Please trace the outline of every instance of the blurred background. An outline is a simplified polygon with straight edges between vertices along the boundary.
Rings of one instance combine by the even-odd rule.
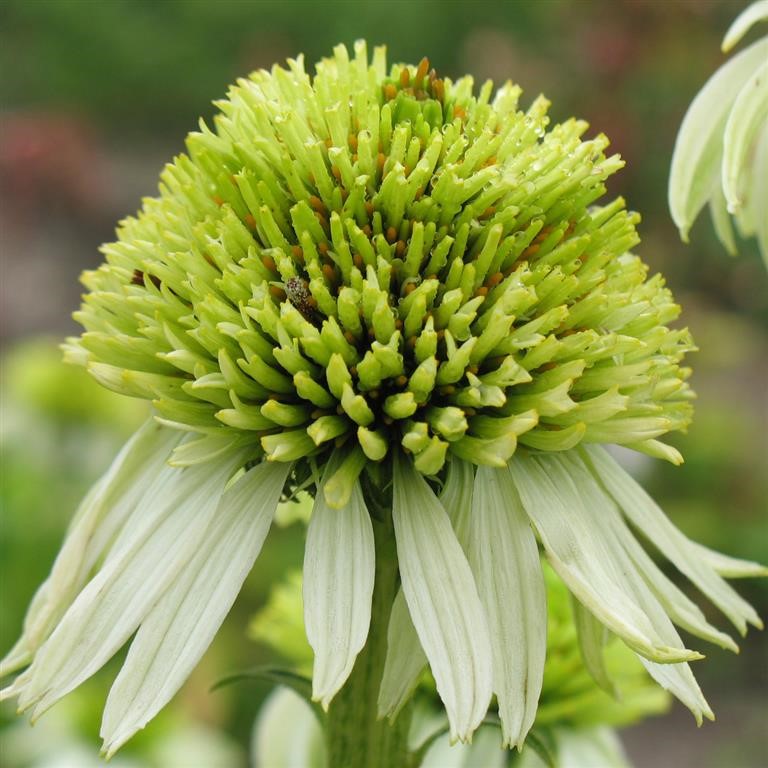
[[[98,244],[112,238],[116,220],[136,210],[142,196],[154,194],[161,165],[183,149],[183,139],[236,77],[304,51],[308,64],[359,37],[388,46],[390,60],[417,61],[426,54],[440,74],[519,82],[526,104],[542,91],[552,100],[553,121],[574,115],[588,119],[594,132],[605,132],[628,163],[610,187],[642,215],[640,256],[667,277],[701,350],[690,360],[699,397],[693,428],[674,441],[687,459],[681,469],[639,459],[633,468],[677,524],[692,537],[732,555],[768,562],[765,513],[768,508],[768,277],[753,242],[742,243],[737,259],[726,256],[705,216],[695,225],[690,246],[681,243],[667,211],[666,186],[675,134],[690,100],[723,60],[719,43],[730,22],[747,3],[731,0],[551,0],[480,2],[307,2],[232,0],[5,0],[0,6],[0,334],[2,344],[0,576],[0,653],[4,653],[18,636],[26,604],[48,571],[77,501],[146,413],[143,404],[114,397],[59,361],[58,342],[78,329],[69,316],[79,303],[78,273],[99,264]],[[270,660],[271,651],[248,636],[249,619],[268,597],[270,584],[302,561],[303,526],[290,523],[275,529],[214,647],[171,706],[112,761],[112,765],[160,768],[236,768],[246,765],[250,728],[267,686],[249,682],[210,693],[210,685],[225,674]],[[682,706],[623,731],[622,738],[636,767],[759,768],[768,764],[765,724],[768,718],[768,646],[765,635],[751,633],[738,656],[713,648],[695,671],[718,719],[699,730]],[[10,768],[97,765],[99,713],[117,666],[115,662],[42,719],[33,731],[7,707],[0,711],[0,762]],[[738,587],[768,618],[768,585],[745,581]]]

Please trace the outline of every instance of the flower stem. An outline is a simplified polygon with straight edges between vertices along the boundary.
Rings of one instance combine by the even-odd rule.
[[[357,658],[354,668],[347,682],[334,698],[329,708],[326,731],[328,766],[334,768],[401,768],[408,763],[408,734],[411,716],[410,709],[407,705],[392,724],[386,719],[377,719],[377,700],[387,649],[387,630],[391,609],[398,586],[398,569],[391,510],[369,506],[373,513],[372,518],[376,550],[376,567],[371,622],[367,643]]]

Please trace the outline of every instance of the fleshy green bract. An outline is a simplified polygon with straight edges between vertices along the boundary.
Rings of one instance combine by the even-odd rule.
[[[202,441],[187,445],[178,463],[192,463],[216,454],[235,437],[273,461],[294,461],[353,444],[344,475],[353,478],[367,462],[379,462],[394,450],[412,454],[418,472],[438,474],[448,453],[477,464],[504,467],[519,443],[540,451],[562,451],[584,442],[621,443],[677,462],[679,454],[656,439],[689,423],[691,394],[680,359],[692,347],[688,332],[667,327],[679,312],[660,275],[648,279],[646,266],[628,250],[637,244],[637,214],[627,212],[621,199],[593,208],[605,191],[605,179],[623,165],[618,156],[605,157],[606,136],[582,140],[588,124],[572,119],[548,129],[547,100],[539,96],[524,113],[518,106],[519,88],[509,82],[495,92],[489,81],[475,94],[472,78],[440,79],[427,65],[386,67],[384,48],[376,48],[371,61],[361,41],[352,60],[342,45],[309,76],[300,58],[240,80],[221,103],[214,124],[188,136],[187,150],[162,172],[159,197],[145,199],[140,214],[121,223],[117,241],[102,247],[107,262],[82,278],[89,291],[76,318],[87,329],[68,351],[108,388],[152,400],[161,421],[202,433]],[[343,504],[351,487],[348,481],[328,490],[330,504]]]

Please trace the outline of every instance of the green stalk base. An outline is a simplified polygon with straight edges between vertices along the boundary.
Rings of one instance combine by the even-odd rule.
[[[376,567],[371,622],[367,643],[359,655],[349,679],[333,700],[329,708],[326,730],[327,762],[328,768],[402,768],[409,763],[408,738],[411,714],[409,705],[402,710],[393,724],[377,718],[377,699],[387,651],[387,630],[391,609],[398,586],[398,573],[394,533],[390,511],[377,510],[383,519],[372,518],[376,550]]]

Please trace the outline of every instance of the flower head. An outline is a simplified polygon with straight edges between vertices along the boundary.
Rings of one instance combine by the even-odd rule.
[[[69,355],[112,390],[152,400],[157,417],[138,433],[84,502],[52,573],[32,604],[22,637],[3,668],[32,663],[5,692],[39,713],[90,675],[137,633],[107,702],[102,731],[109,754],[146,723],[177,690],[216,632],[264,541],[281,494],[309,488],[315,497],[304,562],[305,626],[314,653],[313,696],[326,707],[346,681],[368,636],[377,560],[375,524],[387,520],[393,532],[401,587],[389,618],[389,648],[379,695],[380,713],[395,715],[428,662],[455,739],[470,739],[496,693],[505,744],[521,744],[535,717],[546,650],[546,603],[538,544],[581,605],[584,646],[599,659],[603,623],[641,657],[652,675],[701,716],[710,712],[685,662],[700,655],[684,648],[672,621],[699,636],[734,646],[652,562],[627,525],[640,529],[742,629],[759,618],[717,575],[757,573],[760,567],[715,555],[686,540],[596,443],[619,443],[677,462],[681,456],[657,438],[689,424],[692,396],[681,360],[692,345],[687,331],[668,328],[679,312],[662,280],[627,251],[637,244],[636,221],[621,200],[595,207],[620,159],[605,156],[606,137],[582,140],[587,124],[573,119],[549,129],[544,98],[519,111],[519,87],[485,85],[475,95],[471,78],[442,80],[427,65],[386,67],[383,48],[369,62],[364,43],[357,43],[352,61],[342,46],[309,77],[300,59],[237,82],[210,128],[188,136],[188,151],[163,171],[160,194],[122,224],[101,268],[84,276],[88,292],[77,318],[87,331],[69,344]]]
[[[731,254],[737,253],[731,217],[743,237],[755,236],[764,259],[768,264],[768,128],[768,35],[741,51],[725,64],[709,79],[689,107],[677,136],[669,183],[669,204],[673,219],[685,242],[692,224],[707,202],[718,238]],[[768,1],[758,0],[745,9],[735,20],[726,34],[722,46],[724,52],[730,51],[755,23],[768,19]]]

